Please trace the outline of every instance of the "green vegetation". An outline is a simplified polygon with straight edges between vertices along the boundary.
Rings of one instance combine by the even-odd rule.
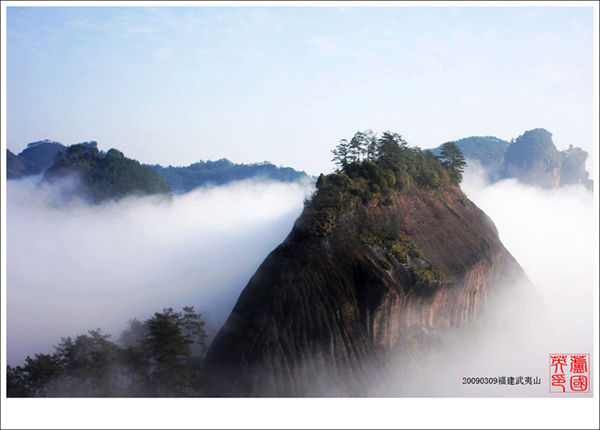
[[[36,354],[34,358],[27,357],[24,366],[7,366],[7,397],[80,397],[137,396],[141,397],[196,396],[200,394],[194,389],[206,349],[207,337],[201,315],[195,312],[193,307],[184,307],[182,312],[174,312],[172,308],[165,309],[142,323],[136,319],[129,321],[129,326],[121,335],[117,343],[110,341],[110,335],[103,334],[100,329],[89,331],[87,335],[63,338],[53,354]]]
[[[478,160],[484,168],[492,165],[501,165],[504,160],[504,155],[510,143],[501,139],[491,136],[474,136],[461,139],[453,142],[459,149],[465,158],[472,160]],[[442,146],[431,150],[436,155],[440,155],[442,150]]]
[[[343,139],[333,151],[333,160],[338,167],[337,172],[327,175],[322,175],[317,179],[316,192],[305,202],[307,208],[306,217],[309,234],[315,236],[327,236],[333,233],[337,216],[354,208],[358,201],[368,205],[375,201],[384,206],[394,206],[396,202],[393,191],[401,191],[412,186],[433,192],[452,184],[458,184],[462,179],[462,172],[465,165],[464,158],[456,147],[449,144],[442,157],[438,157],[429,151],[422,151],[419,147],[410,148],[398,133],[385,132],[379,139],[371,130],[357,133],[350,141]]]
[[[398,244],[394,244],[388,248],[388,252],[389,252],[402,264],[406,265],[408,264],[408,260],[407,256],[404,251],[404,247]]]
[[[408,255],[413,258],[425,259],[425,256],[423,252],[415,248],[410,248],[409,246],[408,251]],[[409,242],[412,243],[414,242]]]
[[[418,266],[427,265],[424,267],[412,267],[411,271],[418,281],[427,282],[434,280],[444,280],[444,274],[440,271],[434,268],[423,252],[417,248],[414,242],[403,238],[398,232],[388,231],[381,231],[376,233],[366,232],[360,235],[361,242],[366,245],[375,245],[383,247],[403,265],[409,266],[409,258],[422,260],[422,262],[411,262]],[[383,259],[378,259],[379,265],[388,271],[392,266],[388,261]],[[366,256],[368,261],[372,262],[374,266],[377,266],[373,260]]]
[[[453,208],[449,206],[447,202],[440,197],[437,197],[456,218],[461,218],[460,216]],[[467,201],[465,201],[463,200],[467,198],[465,197],[464,197],[460,199],[460,200],[463,205],[468,205]]]
[[[412,148],[408,146],[406,141],[397,133],[385,132],[379,139],[372,131],[357,132],[350,142],[343,138],[340,143],[333,151],[334,156],[333,160],[338,167],[338,173],[343,173],[353,180],[361,178],[368,180],[370,191],[374,194],[385,194],[392,189],[401,190],[413,184],[419,187],[431,190],[440,189],[452,183],[459,183],[461,179],[456,177],[455,172],[461,172],[464,167],[464,159],[457,148],[449,146],[444,154],[439,158],[429,151],[423,151],[417,147]]]
[[[441,164],[446,168],[450,177],[450,183],[457,184],[462,181],[462,173],[467,164],[460,150],[454,142],[448,142],[442,145],[440,155]]]
[[[398,232],[392,231],[381,231],[376,233],[365,233],[360,236],[360,239],[363,244],[378,245],[386,247],[390,247],[399,242],[404,241],[404,239]]]
[[[307,177],[306,173],[297,171],[288,167],[278,167],[268,162],[249,164],[235,164],[225,158],[217,161],[200,161],[185,167],[163,167],[159,165],[150,166],[154,171],[170,185],[174,193],[186,193],[198,187],[211,184],[216,185],[222,185],[234,181],[252,178],[261,178],[286,182],[295,182]]]
[[[18,156],[7,150],[7,179],[12,179],[27,176],[40,174],[46,171],[53,163],[58,153],[66,150],[66,147],[60,143],[48,140],[28,143],[26,150],[25,148]]]
[[[441,271],[431,268],[417,268],[415,267],[411,268],[413,275],[416,277],[418,281],[425,282],[430,282],[433,280],[444,280],[444,275]]]
[[[68,147],[65,153],[58,153],[55,162],[45,173],[44,180],[48,181],[74,174],[78,175],[81,181],[81,191],[96,204],[109,199],[119,199],[132,194],[150,195],[155,194],[169,195],[170,191],[166,183],[149,166],[141,165],[138,161],[125,157],[123,153],[115,149],[111,149],[105,153],[99,151],[96,146],[92,146],[88,144],[79,144]]]
[[[391,263],[384,259],[379,259],[378,262],[380,266],[387,270],[389,270],[393,267]]]
[[[507,149],[505,155],[505,162],[516,165],[531,167],[536,160],[544,160],[558,167],[562,162],[564,155],[557,150],[552,140],[552,134],[545,129],[539,128],[533,130],[527,131],[516,139]]]
[[[378,267],[377,263],[374,260],[367,256],[368,257],[365,257],[367,262],[369,263],[374,267]]]
[[[382,201],[382,205],[387,206],[393,206],[396,204],[396,200],[395,197],[392,196],[388,196]]]
[[[463,206],[470,207],[472,206],[472,203],[468,197],[463,193],[461,198],[459,198],[459,201]]]

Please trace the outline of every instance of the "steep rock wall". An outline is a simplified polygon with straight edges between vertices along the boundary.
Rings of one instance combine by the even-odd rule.
[[[521,182],[530,185],[536,185],[546,189],[554,189],[558,188],[561,182],[561,164],[555,160],[541,159],[534,162],[529,165],[522,163],[515,163],[507,162],[505,168],[506,170],[505,177],[510,178],[516,178]]]
[[[375,200],[366,206],[361,204],[337,217],[334,233],[326,237],[313,237],[306,234],[306,213],[301,216],[287,239],[267,257],[242,293],[230,316],[210,347],[202,373],[200,389],[208,396],[349,396],[384,395],[391,374],[403,365],[403,354],[410,340],[419,337],[421,342],[435,342],[438,334],[476,319],[488,306],[495,292],[529,283],[522,269],[502,244],[492,221],[454,186],[435,193],[426,192],[413,187],[396,195],[396,203],[388,207]],[[396,231],[407,241],[412,241],[436,269],[444,273],[445,279],[425,281],[417,276],[415,270],[429,265],[423,258],[410,257],[402,264],[384,244],[365,243],[364,236]]]

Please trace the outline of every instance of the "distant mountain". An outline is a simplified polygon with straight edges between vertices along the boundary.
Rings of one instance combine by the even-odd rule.
[[[224,158],[217,161],[205,161],[201,160],[186,167],[164,167],[157,165],[150,166],[169,184],[174,193],[186,193],[200,186],[213,185],[222,185],[234,181],[255,178],[269,179],[284,182],[296,182],[308,177],[304,171],[297,171],[289,167],[278,167],[268,162],[249,164],[236,164]]]
[[[466,138],[454,142],[468,160],[478,160],[486,170],[490,181],[495,182],[500,179],[515,178],[524,183],[548,189],[557,188],[564,185],[583,184],[589,189],[593,189],[593,181],[589,179],[589,174],[585,169],[585,164],[588,154],[580,148],[576,148],[571,145],[566,151],[559,151],[552,140],[552,134],[543,128],[537,128],[526,132],[510,143],[492,136]],[[441,146],[431,150],[434,154],[439,155],[441,150]]]
[[[461,139],[454,142],[466,158],[470,160],[478,160],[487,171],[491,181],[493,182],[498,179],[501,170],[504,162],[504,155],[510,143],[507,141],[491,136],[475,136]],[[431,150],[434,154],[439,156],[441,151],[441,146]]]
[[[7,179],[15,179],[23,176],[23,173],[25,169],[23,162],[23,160],[13,153],[7,148]]]
[[[215,185],[222,185],[234,181],[255,178],[269,179],[284,182],[296,182],[308,177],[307,173],[288,167],[278,167],[268,162],[248,164],[236,164],[224,158],[216,161],[200,161],[185,167],[163,167],[157,164],[148,166],[153,170],[171,187],[172,192],[179,194],[186,193],[200,186]],[[26,149],[17,155],[7,149],[7,179],[16,179],[26,176],[35,175],[43,173],[52,166],[58,154],[66,152],[67,147],[57,142],[46,140],[28,144]],[[78,144],[91,148],[97,148],[97,142],[92,141]]]
[[[89,198],[92,202],[97,203],[107,200],[117,200],[130,195],[147,195],[160,194],[168,196],[170,191],[166,183],[149,166],[140,164],[137,160],[129,159],[121,152],[115,149],[111,149],[105,153],[99,151],[95,145],[85,144],[77,144],[67,148],[65,154],[57,157],[56,161],[45,173],[42,181],[51,183],[69,176],[75,176],[78,180],[77,185],[70,192]]]
[[[558,151],[552,140],[552,134],[545,129],[540,128],[528,131],[516,139],[507,149],[505,155],[504,168],[501,174],[501,178],[516,178],[521,182],[542,187],[548,189],[553,189],[565,185],[580,183],[592,189],[592,182],[589,178],[589,174],[585,169],[585,164],[588,154],[580,148],[574,148],[572,144],[567,151]]]
[[[45,172],[53,163],[57,154],[65,151],[67,147],[58,142],[47,140],[30,143],[27,146],[22,152],[16,155],[7,149],[7,179],[16,179],[21,177],[40,174]]]
[[[479,160],[484,167],[488,166],[491,164],[502,164],[506,150],[510,144],[509,142],[492,136],[488,136],[480,137],[467,137],[454,142],[458,147],[466,158]],[[431,150],[435,155],[439,155],[441,151],[441,146]]]

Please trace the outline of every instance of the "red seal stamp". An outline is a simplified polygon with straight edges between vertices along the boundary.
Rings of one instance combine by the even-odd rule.
[[[589,393],[590,389],[589,382],[590,354],[550,354],[550,393]]]

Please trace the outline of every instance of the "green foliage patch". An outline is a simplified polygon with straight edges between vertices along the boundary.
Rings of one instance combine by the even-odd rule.
[[[366,258],[365,256],[366,261],[372,265],[374,267],[378,267],[377,263],[374,260],[367,256]]]
[[[389,252],[402,264],[407,265],[408,263],[408,259],[406,254],[405,253],[405,247],[399,244],[395,244],[388,248],[388,252]]]
[[[151,195],[155,194],[170,195],[170,190],[167,184],[148,165],[141,165],[138,161],[125,157],[123,153],[115,149],[111,149],[105,153],[100,152],[96,147],[92,147],[82,144],[69,146],[64,155],[62,153],[57,156],[55,162],[45,173],[44,180],[48,181],[71,174],[77,174],[80,178],[83,193],[95,203],[111,199],[119,199],[132,194]]]
[[[307,217],[309,223],[315,223],[308,230],[318,236],[326,236],[333,232],[335,219],[338,215],[354,208],[357,202],[368,204],[376,199],[382,206],[392,206],[396,204],[394,193],[405,189],[413,185],[428,191],[435,191],[452,184],[458,184],[462,178],[461,172],[466,164],[457,146],[450,143],[445,146],[440,156],[436,156],[430,151],[424,151],[417,147],[411,147],[396,133],[386,132],[379,138],[371,130],[357,133],[349,142],[344,138],[332,152],[338,169],[335,173],[319,176],[315,193],[305,203],[312,213]]]
[[[537,160],[544,160],[555,165],[560,165],[564,156],[556,147],[552,139],[552,133],[542,128],[539,128],[527,131],[516,139],[507,149],[504,157],[506,162],[518,165],[531,166]]]
[[[440,271],[436,269],[430,264],[426,268],[422,268],[412,267],[411,270],[413,274],[419,281],[424,282],[430,282],[434,280],[442,281],[446,276]]]
[[[419,268],[413,267],[411,270],[418,280],[424,282],[429,282],[433,280],[443,280],[445,276],[442,272],[434,268],[430,261],[421,250],[418,249],[413,241],[407,240],[397,232],[384,230],[379,232],[364,232],[359,236],[362,244],[381,246],[385,248],[394,257],[405,266],[409,264],[409,257],[422,260],[428,265],[426,268]],[[378,265],[388,270],[393,267],[387,260],[379,259]],[[367,256],[367,260],[372,262],[375,267],[377,264]]]
[[[475,136],[461,139],[457,141],[453,142],[460,150],[463,155],[468,159],[480,161],[482,166],[486,167],[490,165],[501,165],[504,160],[504,155],[510,143],[507,141],[491,136]],[[441,146],[432,150],[433,154],[440,155],[443,146]]]
[[[253,178],[261,178],[285,182],[292,182],[299,181],[308,176],[305,172],[297,171],[289,167],[278,167],[267,161],[249,164],[236,164],[224,158],[216,161],[202,161],[183,167],[152,165],[151,168],[157,172],[171,187],[174,193],[186,193],[196,188],[212,184],[217,185],[223,185],[231,182]]]
[[[90,331],[73,339],[69,337],[61,339],[53,354],[36,354],[33,358],[27,357],[23,366],[7,366],[7,397],[123,397],[127,396],[148,397],[196,396],[200,394],[194,389],[207,348],[206,342],[207,336],[201,315],[195,312],[193,307],[184,307],[182,312],[176,312],[171,308],[164,309],[145,321],[131,320],[117,342],[110,341],[110,335],[105,334],[99,329]]]
[[[389,270],[393,267],[391,263],[384,259],[379,259],[378,262],[380,266],[387,270]]]

